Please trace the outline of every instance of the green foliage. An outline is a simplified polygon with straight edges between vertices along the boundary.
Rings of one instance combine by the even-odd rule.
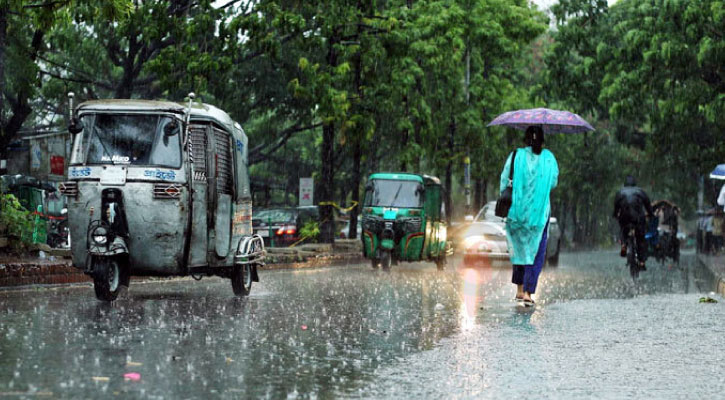
[[[0,223],[6,225],[10,235],[27,243],[32,243],[33,223],[33,219],[31,213],[23,208],[16,197],[11,194],[0,194]]]
[[[48,65],[45,56],[57,49],[52,32],[72,26],[72,22],[79,18],[81,10],[92,9],[94,13],[105,19],[105,23],[110,26],[113,21],[124,17],[132,7],[132,0],[117,0],[100,2],[87,0],[36,2],[13,0],[0,3],[0,55],[0,132],[0,152],[5,152],[8,144],[15,138],[26,120],[34,117],[39,121],[46,113],[46,107],[38,106],[45,103],[43,95],[39,91],[48,80],[50,75],[43,67]],[[38,122],[31,119],[31,123]]]
[[[319,222],[310,220],[306,222],[300,231],[300,237],[307,240],[311,241],[315,241],[318,237],[320,233]]]

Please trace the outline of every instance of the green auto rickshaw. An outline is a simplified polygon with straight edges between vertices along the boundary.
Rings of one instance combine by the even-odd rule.
[[[369,176],[366,186],[362,212],[362,239],[364,257],[371,259],[373,268],[389,269],[392,263],[399,261],[416,261],[427,260],[435,262],[439,270],[443,269],[446,262],[446,237],[445,208],[443,204],[443,189],[438,178],[431,176],[407,173],[375,173]]]

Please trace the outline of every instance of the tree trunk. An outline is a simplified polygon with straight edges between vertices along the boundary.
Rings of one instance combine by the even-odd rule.
[[[327,203],[320,206],[320,242],[325,243],[334,243],[335,233],[335,226],[333,205],[328,204],[333,201],[334,193],[334,154],[335,124],[331,120],[323,125],[323,136],[321,148],[321,161],[322,165],[321,178],[320,203]],[[337,66],[337,55],[334,47],[338,38],[330,37],[327,58],[328,67],[332,70]]]
[[[400,144],[401,146],[399,154],[403,156],[400,161],[400,172],[407,172],[407,164],[405,156],[407,152],[406,150],[408,146],[409,135],[409,131],[407,128],[402,130],[401,135],[401,140]],[[409,106],[406,94],[403,99],[405,106],[405,115],[406,119],[410,119]]]
[[[329,122],[323,126],[323,139],[321,149],[321,156],[322,168],[320,194],[320,203],[328,203],[332,202],[334,194],[334,145],[335,127],[333,122]],[[323,243],[334,243],[334,215],[333,206],[329,204],[320,205],[320,217],[321,221],[320,232],[320,241]]]
[[[360,200],[361,164],[361,145],[359,141],[355,145],[353,156],[352,179],[352,199],[353,203],[358,203],[358,205],[353,208],[350,213],[349,233],[348,236],[349,239],[356,239],[357,226],[358,222],[357,218],[360,208],[359,204]]]
[[[474,215],[485,205],[486,201],[486,189],[487,181],[481,178],[477,178],[474,182],[474,194],[473,209]]]
[[[446,184],[445,199],[446,219],[449,224],[453,213],[453,207],[451,194],[453,183],[452,179],[453,167],[453,159],[455,140],[456,124],[455,117],[452,116],[449,126],[448,155],[448,160],[446,168]]]
[[[5,136],[3,115],[5,114],[5,101],[4,97],[5,89],[5,54],[7,43],[7,3],[3,2],[0,6],[0,130],[0,138]],[[4,146],[0,149],[3,153],[1,158],[5,159],[6,146]]]
[[[572,202],[571,212],[573,229],[573,241],[576,246],[580,245],[579,244],[581,234],[580,233],[578,213],[576,202],[574,199]]]

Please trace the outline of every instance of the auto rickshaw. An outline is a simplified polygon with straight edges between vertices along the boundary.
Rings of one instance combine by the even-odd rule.
[[[100,100],[83,102],[72,112],[69,130],[74,137],[67,182],[60,184],[60,191],[68,197],[68,211],[73,265],[92,277],[97,298],[106,301],[115,300],[123,286],[128,286],[131,275],[162,276],[191,276],[197,279],[214,275],[231,279],[234,294],[241,296],[249,294],[253,280],[258,282],[257,268],[264,265],[265,252],[262,238],[251,233],[252,202],[247,167],[248,139],[241,127],[222,110],[208,104],[194,103],[192,92],[188,105],[163,101],[129,100]]]
[[[47,243],[53,247],[57,247],[55,237],[65,219],[65,215],[62,211],[62,202],[58,203],[57,189],[49,183],[44,183],[34,177],[20,174],[0,176],[0,193],[14,195],[25,209],[33,214],[32,230],[22,232],[28,236],[23,239],[37,243]]]
[[[386,270],[399,261],[416,261],[427,260],[435,262],[439,269],[444,269],[446,262],[446,237],[445,208],[443,202],[443,189],[438,178],[431,176],[406,173],[375,173],[370,175],[366,185],[362,213],[362,221],[363,233],[361,238],[364,256],[370,259],[373,268],[381,267]]]
[[[667,258],[671,258],[675,263],[679,263],[680,253],[680,241],[678,237],[678,218],[680,214],[680,208],[673,203],[667,200],[658,200],[652,203],[652,207],[655,217],[649,223],[648,230],[645,236],[647,240],[650,253],[663,265]]]

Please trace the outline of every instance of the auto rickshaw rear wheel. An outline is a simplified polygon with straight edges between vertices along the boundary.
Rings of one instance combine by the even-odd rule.
[[[377,269],[380,263],[380,260],[376,259],[377,258],[372,258],[371,261],[371,265],[373,269]]]
[[[128,268],[115,257],[93,257],[93,273],[94,289],[97,299],[104,301],[114,301],[118,296],[123,286],[128,287],[130,279]]]
[[[238,296],[246,296],[250,294],[252,283],[252,268],[253,268],[251,264],[243,264],[239,265],[236,265],[232,267],[231,281],[234,294]]]
[[[440,255],[442,256],[437,257],[435,261],[437,268],[440,271],[444,270],[447,263],[447,260],[445,255]]]

